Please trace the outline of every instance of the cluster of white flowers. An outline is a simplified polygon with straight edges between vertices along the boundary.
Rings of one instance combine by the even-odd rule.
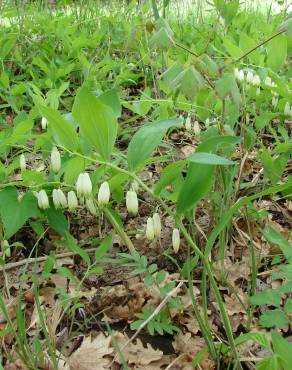
[[[188,116],[185,121],[185,127],[187,131],[193,131],[196,136],[199,136],[201,132],[201,129],[198,121],[196,119],[192,125],[191,117],[189,116]]]
[[[236,68],[234,70],[234,75],[237,81],[238,80],[239,82],[243,82],[245,79],[245,75],[243,70],[238,70],[240,69]]]
[[[160,238],[161,236],[161,229],[162,229],[160,217],[158,213],[154,213],[152,217],[150,217],[147,219],[146,230],[145,235],[146,233],[146,237],[149,241],[153,241],[156,238]]]
[[[147,220],[145,233],[146,237],[149,241],[152,241],[157,238],[158,240],[161,236],[162,227],[161,220],[161,219],[158,213],[154,213],[153,216],[148,218]],[[177,253],[179,249],[180,245],[180,234],[178,229],[174,227],[172,235],[172,246],[175,253]]]
[[[236,68],[234,70],[234,75],[237,81],[242,82],[246,81],[249,84],[254,86],[258,86],[261,84],[261,80],[259,75],[255,74],[253,71],[249,70],[247,71],[246,76],[244,70]]]

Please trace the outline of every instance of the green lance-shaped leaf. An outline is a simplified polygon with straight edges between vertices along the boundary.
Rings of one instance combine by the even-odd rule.
[[[76,151],[79,145],[79,142],[77,133],[67,120],[66,121],[58,111],[52,108],[41,105],[37,105],[41,115],[47,119],[49,123],[49,128],[52,132],[57,144],[63,145],[63,146],[72,151]]]
[[[104,160],[108,160],[113,150],[113,149],[117,134],[118,126],[117,120],[114,112],[110,107],[100,102],[87,88],[83,86],[79,90],[76,96],[73,107],[73,116],[79,124],[81,131],[81,133],[85,138],[96,150]]]
[[[213,185],[215,178],[215,173],[216,165],[234,164],[234,162],[229,161],[225,158],[214,155],[213,153],[217,151],[219,147],[229,147],[234,145],[240,141],[240,138],[226,136],[218,137],[218,136],[207,140],[199,145],[196,152],[189,158],[190,162],[186,179],[182,187],[178,198],[177,207],[177,211],[180,215],[190,209],[210,191]]]
[[[132,171],[136,170],[139,166],[145,162],[160,143],[163,137],[169,129],[173,127],[177,127],[181,126],[183,121],[175,118],[176,119],[170,119],[159,121],[153,123],[145,124],[136,132],[131,141],[128,148],[128,155],[127,157],[129,168]]]
[[[17,191],[15,187],[10,187],[4,189],[0,191],[0,213],[5,232],[5,238],[8,239],[16,233],[25,223],[32,216],[36,215],[37,211],[37,200],[31,192],[27,192],[22,198],[21,200],[18,200],[18,195]]]

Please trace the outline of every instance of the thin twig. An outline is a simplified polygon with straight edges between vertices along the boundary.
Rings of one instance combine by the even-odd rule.
[[[232,61],[221,68],[221,71],[225,69],[226,69],[226,67],[232,64],[236,64],[237,63],[256,50],[260,47],[264,45],[279,35],[285,32],[285,30],[282,30],[273,35],[259,44],[249,50],[242,55],[238,58]]]
[[[23,260],[15,262],[7,263],[5,266],[5,268],[1,266],[0,268],[0,272],[10,270],[23,265],[28,264],[43,262],[47,259],[47,256],[40,256],[42,257],[31,258],[27,258]],[[73,252],[63,252],[65,253],[61,253],[55,256],[56,259],[61,259],[73,256],[79,253]],[[90,248],[84,250],[88,253],[95,252],[96,250],[96,248]]]

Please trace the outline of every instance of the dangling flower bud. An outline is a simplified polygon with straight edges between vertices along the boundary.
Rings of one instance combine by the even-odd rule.
[[[201,131],[200,126],[198,121],[195,121],[193,125],[193,130],[195,135],[198,136],[200,135]]]
[[[284,112],[285,116],[289,116],[290,114],[290,106],[289,102],[286,102],[284,109]]]
[[[88,198],[87,200],[86,198],[86,206],[90,213],[95,216],[97,215],[97,211],[96,207],[92,198]]]
[[[177,253],[179,249],[180,245],[180,234],[178,229],[176,228],[173,229],[172,239],[172,243],[174,252]]]
[[[253,78],[252,84],[255,86],[259,86],[261,82],[259,75],[254,75]]]
[[[101,207],[105,206],[109,203],[110,195],[110,190],[109,185],[107,181],[106,181],[101,184],[101,185],[98,192],[98,203],[99,207]]]
[[[153,215],[153,219],[154,233],[155,237],[160,238],[161,236],[161,221],[160,217],[158,213],[154,213]]]
[[[190,131],[192,129],[191,118],[192,117],[188,116],[187,117],[185,121],[185,127],[187,131]]]
[[[46,118],[44,117],[42,117],[41,122],[41,126],[44,131],[47,127],[48,125],[48,122]]]
[[[76,184],[77,193],[78,197],[90,197],[90,196],[92,192],[92,184],[88,173],[81,173],[78,178]]]
[[[244,71],[242,70],[240,70],[238,74],[238,80],[241,82],[243,82],[245,78]]]
[[[147,219],[146,232],[146,237],[149,241],[153,241],[155,236],[154,231],[154,226],[152,217],[150,217]]]
[[[272,81],[270,77],[268,75],[265,79],[265,81],[264,81],[266,86],[271,87],[272,87],[273,82]]]
[[[240,82],[243,82],[244,80],[244,71],[242,70],[238,70],[238,68],[235,68],[234,71],[234,75],[236,79]]]
[[[278,96],[274,96],[272,100],[272,105],[275,109],[277,107],[278,103]]]
[[[256,91],[256,96],[258,96],[261,92],[261,90],[259,86]]]
[[[54,189],[52,194],[53,198],[53,202],[55,206],[55,208],[66,208],[67,206],[67,202],[66,197],[62,190],[60,189]]]
[[[2,242],[1,240],[1,245],[2,253],[3,253],[5,257],[10,257],[11,255],[11,249],[8,241],[7,240],[3,240]]]
[[[60,205],[62,208],[66,208],[67,206],[67,201],[66,197],[64,193],[61,189],[58,189],[59,201]]]
[[[40,209],[48,209],[49,207],[49,200],[47,194],[45,190],[40,190],[40,192],[38,194],[38,205]]]
[[[128,211],[131,216],[136,216],[138,212],[138,200],[136,192],[133,190],[131,190],[127,192],[126,197],[126,206]]]
[[[51,167],[54,173],[58,173],[60,171],[61,165],[61,157],[59,152],[57,148],[57,147],[54,146],[51,153]]]
[[[21,153],[20,158],[20,167],[21,171],[24,171],[26,168],[26,159],[23,153],[22,155]]]
[[[250,70],[249,72],[248,70],[246,78],[247,83],[252,84],[253,82],[254,75],[253,74]]]
[[[205,127],[208,128],[209,128],[210,124],[210,120],[208,117],[205,122]]]
[[[76,195],[74,191],[70,191],[67,195],[68,207],[70,211],[74,211],[78,206],[78,200]]]

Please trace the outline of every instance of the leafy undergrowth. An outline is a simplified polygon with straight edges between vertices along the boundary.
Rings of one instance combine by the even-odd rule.
[[[208,13],[194,4],[181,20],[172,1],[131,2],[127,4],[95,2],[51,5],[3,5],[0,35],[0,148],[1,284],[0,313],[1,369],[66,369],[70,370],[141,369],[278,369],[291,370],[292,261],[291,242],[292,198],[291,156],[292,92],[292,20],[284,3],[279,14],[244,9],[237,0],[228,1],[213,0]]]

